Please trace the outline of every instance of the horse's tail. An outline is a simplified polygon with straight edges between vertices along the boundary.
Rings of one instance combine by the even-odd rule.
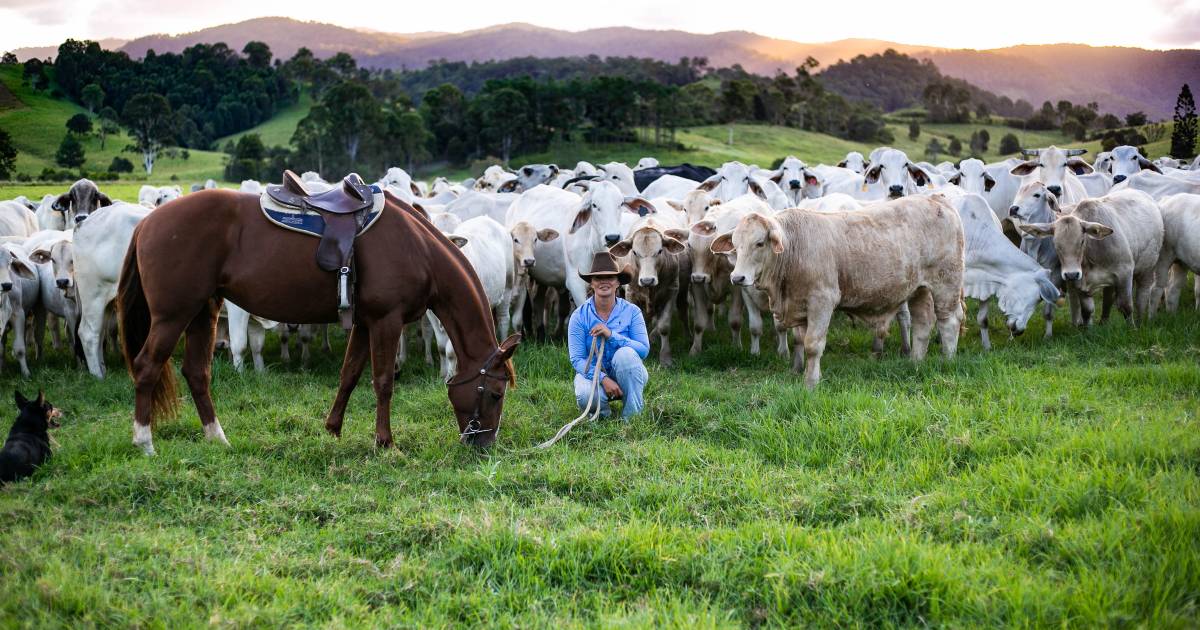
[[[138,266],[137,245],[141,225],[135,228],[124,262],[118,288],[117,309],[123,353],[128,370],[136,386],[138,376],[135,369],[135,361],[146,343],[151,324],[151,314],[142,285]],[[164,363],[158,381],[152,394],[151,407],[151,422],[162,416],[174,416],[179,406],[172,363],[169,357]]]

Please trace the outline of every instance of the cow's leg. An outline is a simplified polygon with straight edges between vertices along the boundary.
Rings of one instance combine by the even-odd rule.
[[[332,353],[332,349],[330,337],[330,330],[331,326],[327,324],[320,325],[322,329],[323,339],[323,350],[328,353]]]
[[[509,302],[511,298],[511,290],[507,290],[501,298],[498,304],[493,307],[493,316],[496,327],[498,339],[502,340],[508,337],[510,324],[510,309]]]
[[[990,298],[980,300],[976,320],[980,330],[982,348],[986,351],[991,351],[991,345],[988,324],[988,318]]]
[[[555,322],[554,331],[554,335],[556,339],[565,339],[571,313],[573,312],[573,302],[569,293],[564,290],[556,291],[557,318]],[[577,307],[583,304],[581,302]]]
[[[43,305],[39,304],[34,307],[33,336],[33,346],[35,359],[41,361],[45,334],[46,322],[48,316],[48,312]]]
[[[509,321],[513,331],[522,333],[524,324],[524,303],[528,295],[528,276],[520,274],[515,277],[511,298],[508,308],[510,313]]]
[[[263,349],[265,340],[266,332],[261,323],[251,317],[249,323],[248,332],[249,344],[255,372],[261,372],[265,371],[265,366],[263,356]]]
[[[1081,291],[1077,288],[1075,283],[1070,283],[1066,285],[1066,290],[1069,308],[1073,325],[1080,327],[1088,325],[1091,315],[1092,307],[1088,308],[1086,318],[1084,314],[1084,296]]]
[[[396,353],[399,333],[403,325],[398,315],[374,322],[369,330],[373,383],[377,399],[376,404],[376,425],[375,438],[376,446],[380,448],[388,448],[394,445],[390,421],[390,405],[393,392],[394,376],[392,361]]]
[[[244,362],[243,356],[248,344],[248,332],[250,317],[248,312],[233,304],[226,302],[226,309],[227,314],[226,323],[229,345],[233,366],[239,372],[243,370]]]
[[[534,284],[530,290],[530,327],[538,340],[544,342],[549,331],[545,315],[546,302],[548,293],[553,290],[551,287]]]
[[[1043,314],[1045,327],[1044,338],[1048,339],[1052,338],[1053,332],[1053,324],[1055,309],[1055,304],[1046,303],[1043,307]]]
[[[923,360],[928,350],[928,345],[935,319],[934,306],[932,292],[926,287],[920,287],[908,302],[912,324],[912,342],[910,358],[914,361],[919,361]]]
[[[751,339],[750,344],[750,353],[756,356],[760,354],[760,344],[764,326],[762,314],[752,296],[748,294],[749,288],[744,291],[744,300],[746,308],[748,327]]]
[[[813,389],[819,383],[821,375],[820,362],[826,343],[826,337],[833,310],[833,305],[809,303],[808,316],[804,339],[804,347],[806,363],[805,370],[805,384],[808,389]]]
[[[672,365],[673,361],[670,348],[670,332],[675,306],[675,300],[673,295],[671,298],[663,301],[664,303],[662,310],[656,317],[655,327],[660,339],[660,343],[659,362],[661,366],[668,367]]]
[[[290,365],[291,358],[290,353],[290,342],[291,334],[295,327],[289,324],[280,323],[279,327],[280,341],[280,353],[281,361],[286,365]]]
[[[26,314],[23,308],[17,305],[12,314],[12,332],[13,336],[12,349],[12,353],[20,368],[22,376],[29,379],[30,375],[26,359],[26,345],[27,341],[26,336]]]
[[[424,354],[424,360],[426,365],[434,365],[433,352],[434,333],[433,328],[427,318],[423,318],[420,323],[419,327],[422,339]]]
[[[890,334],[892,318],[881,318],[873,327],[874,334],[872,344],[872,357],[878,360],[883,358],[887,338]]]
[[[103,379],[105,375],[104,357],[101,352],[101,336],[103,331],[106,302],[99,290],[87,289],[82,285],[77,285],[80,304],[82,313],[78,333],[83,349],[89,372],[97,378]]]
[[[785,359],[789,358],[791,353],[791,349],[788,336],[788,329],[780,323],[778,319],[773,314],[772,319],[777,336],[777,352],[779,356]]]
[[[449,343],[449,339],[444,327],[436,318],[432,311],[427,311],[424,325],[429,327],[435,339],[439,361],[439,372],[442,379],[446,380],[452,375],[450,371],[450,355],[452,348]]]
[[[793,372],[800,373],[804,367],[804,357],[805,349],[804,342],[806,335],[806,324],[801,324],[793,329],[794,334],[796,341],[796,346],[794,352],[794,356],[792,368]]]
[[[1074,289],[1078,306],[1081,323],[1080,325],[1085,327],[1090,326],[1095,309],[1094,299],[1092,295],[1079,289]]]
[[[369,355],[369,336],[367,330],[362,325],[354,325],[349,333],[342,367],[340,371],[339,387],[333,404],[326,418],[325,427],[328,432],[336,437],[340,437],[346,408],[351,395],[356,386],[361,375]]]
[[[185,347],[185,355],[181,370],[189,388],[207,439],[229,445],[228,441],[216,416],[210,393],[211,367],[214,350],[216,325],[221,303],[221,299],[211,299],[190,322],[186,330]]]
[[[742,337],[741,333],[743,321],[743,308],[744,296],[740,286],[732,287],[730,298],[728,322],[733,340],[737,349],[742,350]]]
[[[159,317],[152,320],[145,344],[133,362],[131,369],[135,390],[135,408],[133,430],[133,443],[141,448],[146,455],[154,455],[151,426],[151,416],[154,391],[159,383],[166,363],[169,359],[178,339],[190,322],[186,317],[171,318]]]
[[[403,364],[407,361],[408,353],[408,341],[407,326],[402,328],[398,344],[398,349],[396,359],[396,371],[400,370]]]
[[[62,339],[59,327],[59,319],[55,314],[47,312],[46,323],[50,332],[51,344],[51,348],[56,351],[60,349]]]
[[[1148,323],[1154,313],[1154,306],[1150,303],[1154,292],[1154,277],[1152,272],[1148,273],[1143,273],[1132,278],[1132,297],[1134,317],[1137,323],[1141,325]]]
[[[1163,309],[1168,312],[1176,312],[1182,288],[1187,275],[1187,269],[1174,261],[1175,257],[1165,245],[1155,268],[1155,295],[1152,299],[1156,308],[1161,295]]]
[[[901,356],[910,356],[912,345],[912,316],[908,303],[902,305],[896,316],[896,320],[898,324],[900,332]]]
[[[314,338],[313,325],[307,324],[299,326],[298,334],[301,350],[301,367],[304,368],[308,367],[310,356],[310,345]]]
[[[953,358],[956,353],[961,327],[961,323],[965,316],[961,299],[961,290],[957,287],[942,287],[939,295],[932,295],[935,318],[938,330],[938,337],[943,355],[947,358]]]
[[[704,334],[709,325],[709,321],[712,316],[711,306],[707,289],[704,283],[696,282],[691,282],[688,287],[693,300],[693,321],[692,325],[693,339],[689,352],[690,356],[696,356],[701,352]]]
[[[1115,287],[1104,287],[1102,294],[1102,298],[1101,317],[1099,323],[1102,325],[1108,321],[1116,296],[1116,291]]]

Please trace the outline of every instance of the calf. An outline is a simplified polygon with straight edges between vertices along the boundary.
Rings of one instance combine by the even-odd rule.
[[[1111,287],[1115,290],[1117,307],[1131,325],[1136,325],[1135,317],[1144,321],[1152,314],[1150,301],[1154,291],[1155,271],[1163,241],[1164,228],[1161,211],[1150,196],[1139,191],[1117,191],[1103,197],[1085,200],[1073,206],[1069,206],[1052,222],[1022,224],[1019,229],[1035,237],[1051,237],[1061,266],[1061,276],[1071,290],[1079,294],[1082,324],[1087,326],[1094,310],[1091,294],[1098,289]]]
[[[61,194],[52,204],[53,209],[63,214],[66,226],[72,226],[85,220],[92,212],[112,204],[112,200],[98,189],[95,183],[85,178],[75,182],[66,193]]]
[[[1040,181],[1064,204],[1076,203],[1087,197],[1087,191],[1077,176],[1092,173],[1094,169],[1077,156],[1085,154],[1086,149],[1062,149],[1052,146],[1042,149],[1022,150],[1022,154],[1031,159],[1017,164],[1010,169],[1010,174],[1024,178],[1021,182]]]
[[[74,341],[79,319],[79,309],[73,284],[73,231],[42,230],[27,239],[24,244],[25,250],[29,252],[29,258],[36,266],[39,282],[39,302],[46,315],[46,322],[50,325],[52,345],[56,350],[59,346],[59,327],[51,316],[61,318],[65,324],[68,347],[74,347]],[[35,330],[36,349],[40,358],[42,349],[42,327],[39,321]]]
[[[639,307],[650,324],[649,329],[657,332],[660,338],[659,363],[664,366],[670,366],[672,362],[669,337],[674,311],[679,294],[681,269],[688,265],[687,245],[678,239],[687,233],[680,230],[670,230],[675,236],[667,235],[668,230],[652,218],[639,224],[627,238],[610,247],[609,251],[618,258],[628,257],[637,270],[637,277],[628,285],[626,297],[629,301]]]
[[[0,308],[0,341],[4,338],[6,332],[12,331],[12,353],[19,365],[22,375],[27,379],[30,375],[26,359],[26,334],[27,314],[37,305],[40,287],[36,268],[21,245],[14,243],[5,243],[0,246]],[[3,348],[0,344],[0,356]]]
[[[1195,307],[1200,311],[1200,195],[1183,193],[1166,197],[1159,202],[1162,215],[1164,230],[1163,242],[1156,269],[1156,294],[1165,290],[1165,308],[1169,313],[1177,310],[1182,286],[1189,270],[1196,275]],[[1152,308],[1157,305],[1158,299],[1152,299]]]
[[[912,359],[923,360],[935,319],[939,331],[943,353],[951,358],[956,352],[961,316],[964,237],[958,214],[943,198],[917,196],[889,202],[871,210],[842,213],[822,213],[794,208],[773,216],[753,212],[741,218],[733,232],[720,235],[712,244],[713,252],[736,254],[736,263],[729,279],[739,286],[756,286],[765,291],[777,319],[785,326],[801,328],[806,361],[805,384],[812,389],[820,381],[820,362],[832,313],[839,309],[871,325],[879,338],[905,302],[910,306],[913,322]]]
[[[804,162],[793,156],[787,156],[778,168],[769,178],[782,189],[787,198],[789,207],[795,207],[799,205],[802,199],[820,197],[823,193],[823,187],[820,177],[814,171],[810,170]]]
[[[38,222],[36,214],[20,201],[10,200],[0,202],[0,237],[6,237],[11,236],[23,238],[27,237],[38,231]]]

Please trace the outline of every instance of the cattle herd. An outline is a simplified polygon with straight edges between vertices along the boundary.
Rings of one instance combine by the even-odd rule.
[[[664,167],[647,157],[631,168],[625,164],[527,165],[514,171],[497,166],[459,183],[414,181],[404,170],[392,167],[376,185],[419,210],[466,254],[489,300],[500,339],[513,330],[559,333],[572,305],[586,301],[587,286],[578,273],[588,270],[594,253],[607,249],[634,270],[625,296],[644,311],[662,365],[671,365],[670,333],[675,321],[691,329],[691,354],[700,353],[720,314],[740,348],[745,323],[752,353],[759,354],[766,321],[773,323],[777,353],[793,358],[808,387],[817,385],[829,321],[837,310],[872,328],[875,353],[882,353],[894,321],[898,323],[900,351],[919,361],[926,353],[935,325],[942,353],[954,356],[969,297],[978,300],[977,321],[984,349],[991,349],[987,320],[992,297],[1012,334],[1021,334],[1040,305],[1049,338],[1055,308],[1065,301],[1076,326],[1091,323],[1096,292],[1102,297],[1102,322],[1114,303],[1131,325],[1148,321],[1160,306],[1175,311],[1186,275],[1200,271],[1200,163],[1147,159],[1134,147],[1120,146],[1088,163],[1077,150],[1050,146],[990,165],[976,159],[936,165],[911,161],[903,151],[882,147],[865,156],[854,151],[838,164],[811,166],[790,155],[773,171],[732,161],[715,170],[687,165]],[[9,263],[0,267],[0,328],[23,375],[29,376],[25,350],[30,344],[40,356],[47,326],[55,349],[66,343],[95,377],[105,376],[105,343],[115,346],[113,304],[126,251],[137,222],[183,194],[179,186],[142,186],[138,205],[114,200],[85,178],[60,195],[0,202],[0,244]],[[256,370],[265,369],[261,351],[267,330],[280,331],[283,360],[288,361],[292,335],[299,335],[302,361],[321,328],[267,321],[226,301],[222,336],[239,370],[248,346]],[[455,353],[440,322],[430,311],[418,327],[429,363],[435,346],[444,377],[456,374]],[[313,172],[302,180],[314,193],[331,187]],[[240,191],[260,196],[263,186],[246,180]],[[397,362],[406,361],[408,346],[402,342]]]

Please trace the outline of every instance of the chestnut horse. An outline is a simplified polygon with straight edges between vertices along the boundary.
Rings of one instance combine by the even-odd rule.
[[[200,191],[162,205],[137,226],[126,256],[119,286],[118,309],[125,359],[135,386],[134,443],[153,455],[151,422],[159,416],[172,414],[179,408],[170,357],[182,333],[187,335],[182,369],[207,438],[227,442],[215,413],[209,389],[217,319],[223,297],[264,318],[295,323],[330,323],[338,321],[336,274],[320,270],[314,259],[319,239],[274,226],[262,214],[257,195],[217,189]],[[516,380],[510,360],[521,338],[516,334],[498,345],[486,295],[467,258],[420,213],[389,193],[380,217],[354,244],[355,318],[347,343],[338,392],[324,424],[331,435],[340,436],[346,405],[370,355],[376,397],[376,445],[386,448],[392,444],[390,413],[395,358],[402,329],[431,309],[443,323],[458,357],[459,373],[447,382],[449,399],[457,417],[462,442],[483,448],[496,439],[507,384]]]

